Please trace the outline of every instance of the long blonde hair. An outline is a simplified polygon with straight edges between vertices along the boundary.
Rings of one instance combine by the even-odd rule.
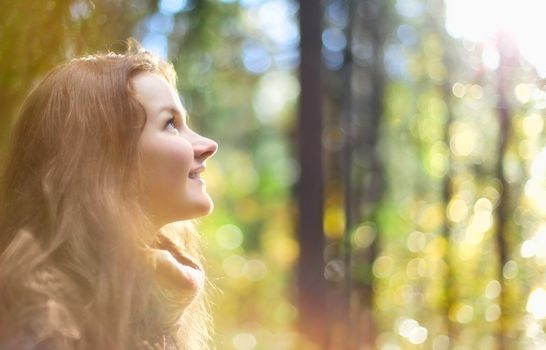
[[[24,103],[8,143],[0,179],[0,328],[15,335],[38,329],[39,337],[49,336],[60,339],[55,347],[71,349],[134,349],[140,341],[151,344],[165,342],[161,337],[165,330],[155,323],[161,316],[155,305],[163,301],[153,296],[153,275],[142,257],[141,246],[155,233],[136,194],[140,183],[138,141],[146,120],[146,113],[132,93],[131,79],[138,73],[149,72],[161,75],[176,89],[175,74],[172,65],[141,49],[133,41],[126,54],[106,53],[75,59],[52,70],[30,93]],[[209,349],[209,319],[202,292],[167,331],[178,338],[178,347],[185,349]],[[197,233],[187,222],[177,233],[183,244],[176,246],[201,262]],[[0,329],[0,344],[3,334]]]

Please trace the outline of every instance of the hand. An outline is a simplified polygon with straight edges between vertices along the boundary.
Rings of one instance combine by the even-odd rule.
[[[203,269],[195,262],[181,251],[177,245],[166,236],[160,234],[154,246],[145,248],[145,253],[148,260],[151,265],[156,277],[158,285],[162,291],[188,305],[204,286],[205,277]]]
[[[175,294],[180,294],[180,296],[195,296],[203,287],[205,280],[205,275],[202,269],[188,258],[183,256],[176,259],[172,252],[166,249],[146,247],[145,249],[147,257],[157,278],[157,281],[161,287]]]

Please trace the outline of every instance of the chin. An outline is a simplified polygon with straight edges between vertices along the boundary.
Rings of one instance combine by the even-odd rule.
[[[196,205],[196,212],[195,217],[199,217],[208,215],[213,211],[214,207],[213,201],[207,196],[207,199],[201,202]]]
[[[182,203],[174,203],[167,207],[172,210],[167,210],[167,208],[163,208],[164,212],[163,218],[167,219],[162,221],[172,222],[196,219],[197,218],[209,215],[213,211],[214,205],[212,199],[207,195],[201,195],[191,200],[189,200]]]
[[[178,211],[179,214],[182,213],[183,215],[178,215],[178,220],[189,220],[209,215],[213,211],[214,205],[210,197],[207,196],[195,201],[190,204],[188,203],[185,208]]]

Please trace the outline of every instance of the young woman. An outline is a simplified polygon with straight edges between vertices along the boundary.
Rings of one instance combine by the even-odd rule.
[[[73,60],[52,70],[32,91],[24,102],[3,158],[0,187],[0,349],[209,349],[208,320],[203,290],[205,279],[198,247],[198,237],[189,220],[210,213],[213,205],[200,175],[205,169],[205,161],[217,151],[217,143],[190,130],[186,112],[176,92],[175,75],[173,66],[136,47],[123,54],[101,54]]]

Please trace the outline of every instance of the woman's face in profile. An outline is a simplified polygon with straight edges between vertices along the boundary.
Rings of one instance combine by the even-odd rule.
[[[141,196],[144,206],[155,223],[161,226],[174,221],[190,219],[209,214],[213,207],[213,203],[206,190],[204,181],[200,175],[205,169],[205,161],[216,152],[218,146],[215,142],[192,131],[188,125],[186,112],[180,101],[177,92],[161,76],[150,73],[141,73],[132,79],[135,96],[145,109],[147,118],[146,123],[140,138],[139,147],[143,172],[143,183]]]

